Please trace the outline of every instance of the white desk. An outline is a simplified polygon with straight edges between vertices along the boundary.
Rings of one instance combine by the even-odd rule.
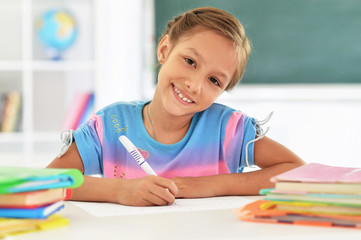
[[[357,239],[361,239],[361,230],[351,229],[320,227],[276,224],[242,222],[234,214],[231,209],[184,212],[165,213],[124,216],[102,217],[96,217],[76,206],[71,202],[67,202],[65,209],[60,213],[70,219],[70,226],[40,232],[30,233],[9,238],[16,240],[40,240],[44,239],[48,240],[81,239],[140,239],[144,240],[153,239],[240,239],[247,239],[283,240],[296,239],[303,240],[307,239],[312,240],[324,239],[329,240],[338,240],[343,239],[348,240]]]
[[[100,217],[96,217],[81,209],[71,202],[66,202],[66,208],[59,213],[70,219],[69,226],[59,228],[40,232],[30,233],[10,237],[5,240],[53,240],[112,239],[137,239],[146,240],[155,239],[159,240],[166,239],[180,239],[184,240],[189,239],[231,239],[256,240],[260,239],[269,240],[345,240],[361,239],[361,230],[353,229],[319,227],[292,225],[259,223],[245,222],[238,219],[231,209],[198,211],[190,212],[175,212],[152,214],[124,216]],[[24,162],[23,155],[18,158],[0,156],[0,166],[19,166],[44,167],[49,163],[45,161],[39,161],[44,158],[34,157],[37,162],[31,161]],[[248,197],[247,198],[259,199],[260,197]]]

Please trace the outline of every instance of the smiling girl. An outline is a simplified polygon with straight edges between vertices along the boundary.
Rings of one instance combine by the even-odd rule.
[[[268,188],[274,186],[269,180],[272,176],[304,164],[302,160],[283,146],[267,137],[263,137],[259,122],[241,112],[214,102],[221,93],[234,87],[243,76],[250,51],[250,45],[243,28],[237,19],[223,10],[208,7],[193,9],[175,18],[169,22],[157,48],[157,57],[161,66],[154,96],[151,101],[119,102],[106,107],[96,113],[83,125],[69,135],[69,150],[56,158],[48,167],[65,168],[77,168],[86,175],[101,174],[102,178],[86,176],[83,186],[73,191],[72,200],[112,202],[133,206],[164,205],[173,203],[176,198],[190,198],[232,195],[256,195],[261,188]],[[158,176],[147,176],[118,140],[120,135],[126,135],[137,147]],[[257,165],[261,170],[245,173],[240,170],[249,165]]]

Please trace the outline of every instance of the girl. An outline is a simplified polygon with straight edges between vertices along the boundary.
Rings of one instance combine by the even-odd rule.
[[[208,7],[190,10],[169,22],[157,48],[157,57],[161,66],[158,76],[158,83],[152,101],[146,102],[115,103],[102,109],[74,132],[70,131],[68,142],[69,148],[64,154],[57,157],[48,167],[65,168],[76,168],[82,171],[84,175],[101,174],[103,178],[85,176],[84,185],[73,191],[72,200],[112,202],[133,206],[164,205],[173,203],[176,198],[194,198],[227,195],[256,195],[261,188],[273,187],[270,177],[303,164],[302,160],[283,146],[266,137],[262,137],[261,129],[257,121],[238,111],[214,102],[222,92],[233,88],[240,80],[244,72],[250,51],[250,44],[239,21],[228,13],[218,9]],[[126,135],[137,147],[158,176],[148,176],[141,168],[118,140],[120,135]],[[257,165],[261,170],[244,173],[240,170],[247,165]]]

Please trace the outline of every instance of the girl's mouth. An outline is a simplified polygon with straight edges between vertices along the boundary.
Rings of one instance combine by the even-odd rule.
[[[172,86],[173,84],[173,88],[176,94],[179,98],[181,100],[185,103],[193,103],[195,102],[190,99],[184,96],[180,91],[180,90],[177,89],[173,83]]]

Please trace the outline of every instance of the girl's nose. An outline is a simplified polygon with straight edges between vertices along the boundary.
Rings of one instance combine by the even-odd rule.
[[[190,92],[198,94],[201,93],[202,85],[202,80],[199,78],[193,77],[195,78],[189,79],[188,78],[185,82],[186,85]]]

